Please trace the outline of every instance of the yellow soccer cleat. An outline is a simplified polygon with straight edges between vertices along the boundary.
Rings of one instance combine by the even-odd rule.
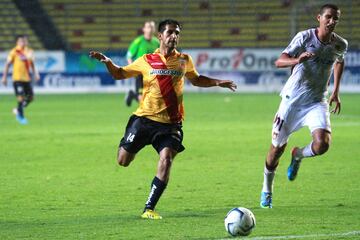
[[[159,220],[163,218],[156,212],[152,210],[148,209],[146,209],[146,210],[141,216],[141,218],[146,219],[148,219]]]

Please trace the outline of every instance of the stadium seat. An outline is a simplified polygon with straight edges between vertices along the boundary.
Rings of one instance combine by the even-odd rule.
[[[12,0],[0,0],[0,14],[1,18],[0,29],[1,34],[0,43],[0,51],[7,51],[15,46],[15,37],[18,35],[27,35],[32,48],[37,49],[43,49],[43,45],[26,21],[21,15],[19,11],[15,5]]]
[[[101,50],[117,50],[121,48],[126,49],[132,40],[141,33],[141,28],[144,21],[151,19],[157,22],[169,17],[179,20],[184,26],[180,45],[182,48],[201,47],[199,48],[218,47],[284,47],[296,32],[318,24],[314,18],[318,7],[310,1],[303,3],[299,2],[274,0],[262,1],[244,0],[240,1],[226,0],[203,0],[181,1],[139,0],[135,1],[121,0],[87,0],[85,5],[76,0],[39,0],[72,50],[81,50],[85,51],[94,48]],[[0,48],[7,48],[13,45],[12,40],[15,30],[7,31],[9,23],[16,21],[16,26],[20,31],[29,35],[33,45],[37,48],[42,48],[41,44],[37,39],[19,13],[11,0],[3,0],[0,4],[0,12],[3,20],[0,26],[5,36],[0,42]],[[355,2],[349,3],[339,0],[335,0],[345,13],[336,31],[358,47],[360,34],[356,27],[360,24],[360,5]]]

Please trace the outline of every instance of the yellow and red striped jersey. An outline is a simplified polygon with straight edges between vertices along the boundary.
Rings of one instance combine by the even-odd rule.
[[[158,48],[153,54],[146,54],[136,60],[132,63],[122,68],[122,72],[126,78],[128,78],[143,74],[143,97],[138,108],[134,113],[135,115],[145,117],[158,122],[167,123],[176,123],[181,122],[184,118],[183,95],[184,77],[191,79],[197,78],[199,75],[194,66],[192,59],[189,55],[174,50],[172,54],[166,58],[160,52]]]
[[[25,47],[26,48],[14,47],[10,52],[7,58],[7,60],[13,64],[13,71],[12,75],[13,81],[18,81],[27,82],[31,81],[30,71],[30,67],[34,59],[33,51],[31,48]]]

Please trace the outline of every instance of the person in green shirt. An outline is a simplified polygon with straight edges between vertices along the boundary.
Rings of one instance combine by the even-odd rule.
[[[127,54],[127,59],[129,65],[135,60],[145,54],[153,53],[159,46],[159,40],[154,36],[155,30],[155,21],[146,21],[142,29],[143,35],[139,36],[133,40],[128,49]],[[131,90],[126,94],[125,98],[125,102],[127,106],[131,106],[132,101],[135,100],[138,102],[141,101],[142,97],[143,82],[142,75],[138,75],[135,79],[135,91]]]

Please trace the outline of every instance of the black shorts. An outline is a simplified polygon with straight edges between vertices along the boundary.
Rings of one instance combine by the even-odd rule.
[[[30,82],[24,82],[14,81],[13,83],[15,94],[16,96],[31,97],[34,95],[32,86]]]
[[[182,145],[183,135],[182,127],[181,123],[177,124],[169,124],[157,122],[144,117],[140,117],[135,115],[132,115],[129,120],[126,129],[124,136],[121,140],[119,147],[123,147],[127,151],[131,153],[136,153],[146,146],[151,144],[156,150],[158,153],[166,147],[168,147],[178,152],[182,152],[186,148]]]

